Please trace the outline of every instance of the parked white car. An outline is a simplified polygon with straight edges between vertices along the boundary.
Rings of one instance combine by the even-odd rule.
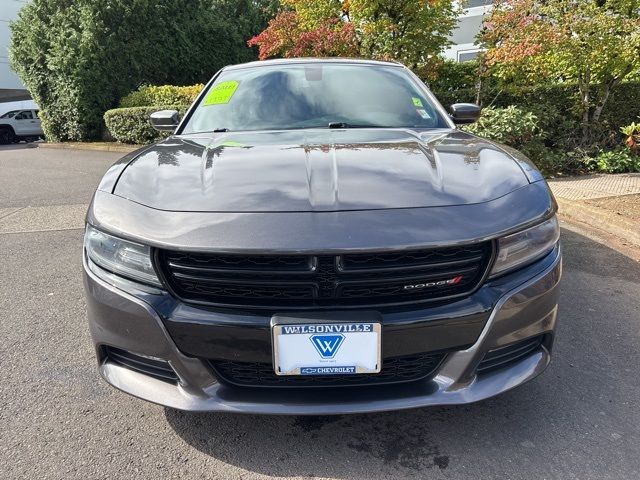
[[[16,143],[22,140],[27,141],[33,141],[44,137],[44,133],[42,129],[41,122],[38,116],[38,110],[30,109],[23,109],[19,110],[12,110],[0,116],[0,144],[5,144]]]

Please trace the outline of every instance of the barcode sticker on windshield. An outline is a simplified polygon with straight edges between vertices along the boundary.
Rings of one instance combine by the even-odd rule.
[[[213,87],[207,95],[204,102],[204,106],[219,104],[225,104],[229,102],[239,85],[239,81],[226,81],[218,84]]]

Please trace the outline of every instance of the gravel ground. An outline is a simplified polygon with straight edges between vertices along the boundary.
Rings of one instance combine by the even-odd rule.
[[[585,201],[585,203],[599,208],[613,214],[619,215],[626,219],[637,222],[640,230],[640,195],[623,195],[625,196],[609,197]]]
[[[0,479],[111,479],[115,478],[254,479],[272,478],[395,479],[631,479],[640,478],[640,425],[638,367],[640,363],[640,265],[626,256],[572,231],[564,230],[565,273],[563,278],[559,333],[553,363],[541,377],[505,395],[473,405],[365,415],[334,417],[284,417],[181,413],[137,400],[106,386],[98,377],[88,332],[80,271],[82,230],[75,227],[77,205],[88,201],[101,173],[118,155],[23,148],[0,151],[0,209],[21,209],[28,206],[69,206],[69,223],[45,221],[37,215],[19,225],[14,233],[0,233]]]

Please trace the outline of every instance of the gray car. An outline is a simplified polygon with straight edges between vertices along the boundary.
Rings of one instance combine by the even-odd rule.
[[[227,67],[215,75],[181,121],[175,111],[156,112],[150,120],[156,128],[174,132],[169,138],[125,156],[106,172],[88,210],[83,259],[89,321],[100,373],[108,383],[131,395],[176,409],[281,414],[330,414],[366,412],[474,402],[505,392],[537,376],[548,366],[555,334],[561,262],[556,202],[541,174],[526,157],[512,149],[458,130],[454,124],[474,122],[481,112],[474,104],[454,104],[447,114],[423,83],[403,65],[377,61],[297,59],[257,62]]]

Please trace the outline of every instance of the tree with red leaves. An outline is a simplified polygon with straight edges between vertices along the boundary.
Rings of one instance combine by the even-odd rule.
[[[358,56],[359,48],[353,24],[334,18],[326,19],[313,28],[305,28],[299,15],[294,11],[283,11],[270,21],[267,29],[248,41],[248,46],[259,46],[259,58],[264,59],[275,56],[292,57],[310,56],[315,57],[342,56]]]
[[[449,0],[283,0],[284,10],[280,11],[263,32],[249,40],[248,45],[259,47],[259,58],[264,59],[271,57],[326,56],[358,56],[367,58],[394,59],[402,62],[415,69],[424,69],[433,64],[442,50],[449,42],[448,38],[456,22],[458,8]]]
[[[484,60],[493,75],[508,83],[529,85],[533,83],[552,82],[574,83],[580,96],[582,112],[582,146],[588,146],[592,141],[592,126],[597,123],[613,89],[626,78],[640,72],[640,0],[505,0],[496,3],[481,35],[481,40],[488,49],[484,55]]]

